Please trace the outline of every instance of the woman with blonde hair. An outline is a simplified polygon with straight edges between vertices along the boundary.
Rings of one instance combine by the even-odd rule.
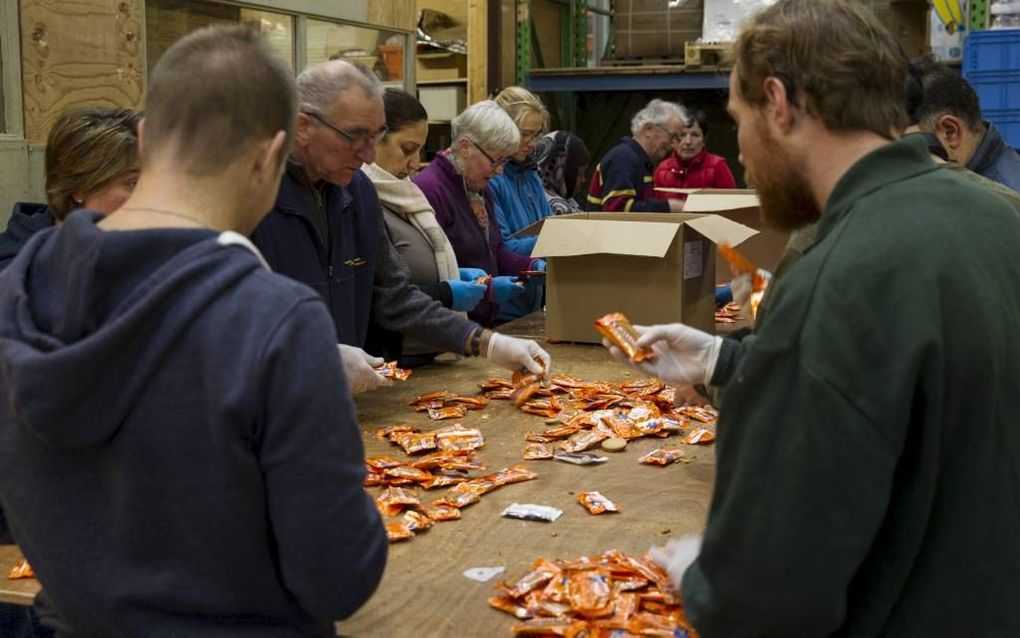
[[[20,202],[15,205],[6,231],[0,235],[0,269],[6,267],[31,235],[65,219],[74,209],[85,208],[107,215],[118,209],[132,192],[139,173],[138,124],[141,116],[138,112],[124,108],[82,107],[68,110],[60,116],[49,133],[45,153],[46,195],[48,204]]]

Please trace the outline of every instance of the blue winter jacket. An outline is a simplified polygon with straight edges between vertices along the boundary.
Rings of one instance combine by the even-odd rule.
[[[1005,143],[998,128],[992,123],[985,121],[986,131],[982,140],[966,167],[970,170],[996,182],[1006,185],[1016,191],[1020,191],[1020,155]]]
[[[387,553],[387,538],[377,510],[362,486],[365,474],[362,439],[334,343],[333,327],[318,294],[266,270],[248,248],[225,244],[217,233],[199,229],[160,229],[107,233],[96,227],[100,214],[79,210],[57,228],[38,232],[0,276],[0,367],[6,379],[0,398],[0,502],[16,539],[44,585],[36,601],[44,625],[74,636],[333,636],[334,621],[350,615],[371,596],[381,578]]]
[[[553,215],[540,175],[534,167],[527,167],[512,161],[504,165],[503,174],[493,178],[489,184],[494,196],[495,212],[506,247],[513,252],[530,257],[538,236],[514,238],[513,234],[545,218]]]

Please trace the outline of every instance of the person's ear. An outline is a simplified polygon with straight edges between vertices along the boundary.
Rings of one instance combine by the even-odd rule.
[[[271,139],[264,141],[258,145],[258,151],[255,156],[253,171],[255,179],[259,182],[279,180],[282,166],[285,160],[286,133],[280,129]]]
[[[307,146],[310,137],[311,119],[308,115],[303,112],[299,112],[296,119],[294,135],[295,140],[295,144],[302,147]]]
[[[963,142],[965,127],[962,121],[954,115],[946,114],[938,118],[935,129],[936,135],[947,149],[953,151],[959,149]]]
[[[790,133],[796,122],[797,108],[793,101],[793,96],[789,95],[785,85],[778,77],[770,76],[764,80],[763,85],[767,105],[766,110],[767,118],[778,131],[783,134]]]

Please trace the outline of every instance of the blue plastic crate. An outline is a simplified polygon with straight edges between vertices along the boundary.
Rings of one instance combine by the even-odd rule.
[[[978,95],[983,118],[996,124],[1006,141],[1015,148],[1020,148],[1020,29],[973,31],[966,38],[963,59],[963,74]]]
[[[987,73],[996,73],[1020,70],[1020,29],[975,31],[968,34],[965,41],[963,60],[963,72],[968,81]]]

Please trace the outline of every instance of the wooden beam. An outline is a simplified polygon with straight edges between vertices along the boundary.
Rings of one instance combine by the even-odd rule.
[[[491,88],[488,84],[488,44],[489,4],[488,0],[468,0],[468,105],[486,99]]]
[[[88,105],[140,108],[143,94],[142,0],[21,0],[22,73],[26,140],[44,142],[52,125],[61,113],[71,106]]]
[[[368,7],[368,22],[372,25],[392,28],[405,31],[415,31],[417,10],[415,0],[369,0]]]

